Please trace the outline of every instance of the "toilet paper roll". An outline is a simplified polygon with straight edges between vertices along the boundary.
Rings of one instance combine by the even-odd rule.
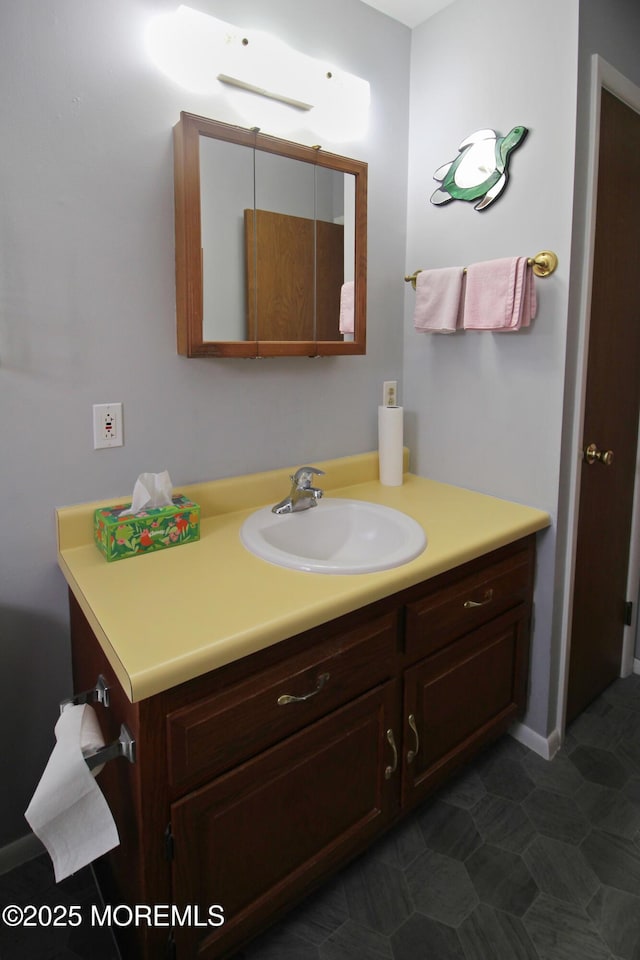
[[[64,709],[55,727],[56,743],[47,765],[25,814],[28,823],[50,853],[57,883],[119,844],[118,832],[109,807],[94,777],[85,762],[83,752],[92,751],[104,745],[95,711],[88,704],[76,705],[69,704]]]
[[[403,480],[403,408],[398,406],[394,407],[380,406],[378,412],[379,479],[381,484],[392,486],[402,485]]]

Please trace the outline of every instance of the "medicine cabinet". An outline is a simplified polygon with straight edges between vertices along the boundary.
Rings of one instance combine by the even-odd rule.
[[[366,320],[367,163],[266,135],[255,129],[246,129],[182,112],[174,131],[177,332],[179,353],[189,357],[255,357],[365,354]]]

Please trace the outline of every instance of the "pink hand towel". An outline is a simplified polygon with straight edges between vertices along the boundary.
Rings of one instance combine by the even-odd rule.
[[[462,297],[463,267],[448,267],[437,269],[419,271],[416,280],[416,294],[414,314],[414,327],[418,332],[431,333],[454,333],[459,324],[459,319]]]
[[[340,299],[339,332],[343,334],[354,334],[354,299],[355,285],[354,281],[348,281],[342,285]]]
[[[463,325],[465,329],[488,330],[499,332],[518,330],[529,325],[535,315],[537,306],[533,272],[524,256],[487,261],[470,265],[467,269],[467,277]]]

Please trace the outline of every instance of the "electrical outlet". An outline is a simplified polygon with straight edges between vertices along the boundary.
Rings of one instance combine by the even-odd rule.
[[[383,381],[383,405],[389,407],[398,406],[398,384],[397,380]]]
[[[93,419],[94,449],[108,448],[123,445],[123,433],[122,402],[93,404]]]

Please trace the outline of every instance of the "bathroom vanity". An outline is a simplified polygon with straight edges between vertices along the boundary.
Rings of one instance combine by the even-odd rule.
[[[198,922],[187,926],[122,928],[123,957],[157,958],[169,946],[179,960],[228,957],[422,800],[451,773],[520,716],[526,703],[529,639],[535,563],[535,534],[550,523],[546,513],[409,475],[401,488],[383,488],[377,483],[375,454],[326,463],[326,496],[349,496],[395,506],[424,524],[429,544],[421,557],[393,570],[354,576],[325,576],[282,569],[252,556],[237,542],[239,526],[253,508],[280,497],[285,470],[246,479],[242,492],[228,480],[184,489],[202,507],[201,543],[108,565],[88,538],[90,505],[58,511],[60,562],[70,587],[74,684],[86,690],[102,675],[110,689],[110,706],[95,705],[106,740],[116,739],[125,722],[136,740],[136,763],[121,759],[108,764],[98,779],[120,830],[121,845],[95,865],[106,900],[115,903],[194,905]]]

